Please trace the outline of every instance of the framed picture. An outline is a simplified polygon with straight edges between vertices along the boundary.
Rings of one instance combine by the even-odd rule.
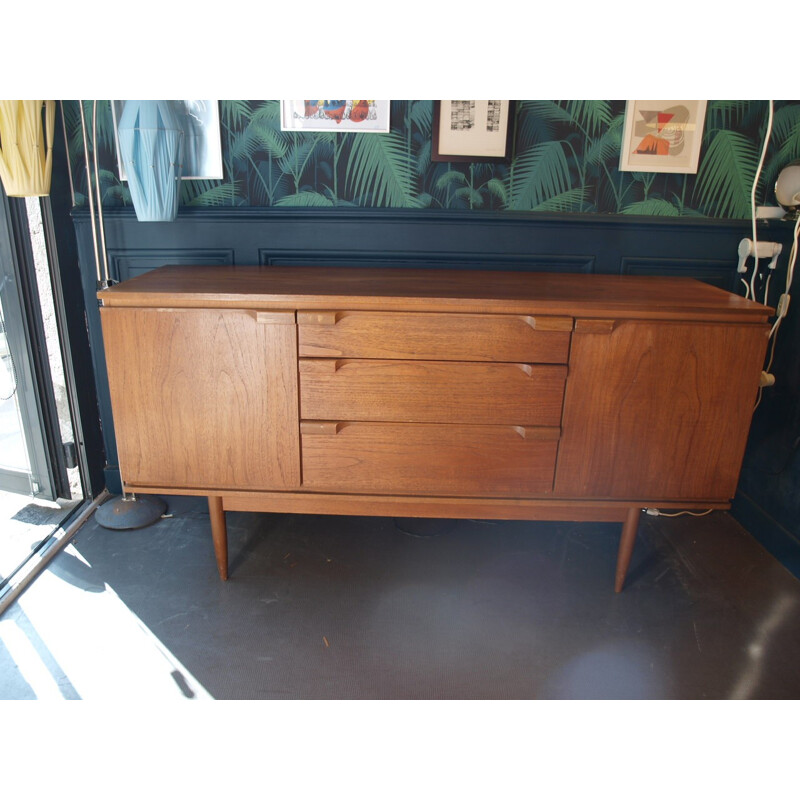
[[[503,100],[441,100],[434,102],[432,161],[473,162],[477,161],[500,162],[509,160],[511,156],[513,125],[513,101]]]
[[[184,155],[183,180],[216,179],[223,179],[223,170],[218,100],[174,100],[169,102],[179,119],[184,131]],[[127,181],[127,175],[120,157],[118,133],[118,124],[127,101],[123,100],[115,100],[111,102],[114,132],[120,180]]]
[[[705,119],[707,101],[689,100],[647,101],[627,101],[620,166],[621,171],[680,173],[697,173]]]
[[[390,100],[281,100],[281,130],[288,131],[366,132],[385,133],[389,131]]]

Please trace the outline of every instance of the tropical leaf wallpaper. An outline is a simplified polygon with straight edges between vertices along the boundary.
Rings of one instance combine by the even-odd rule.
[[[391,131],[385,134],[281,132],[278,100],[221,100],[220,115],[225,180],[183,181],[181,204],[187,206],[365,207],[552,212],[749,218],[751,185],[758,166],[768,115],[767,100],[709,100],[697,175],[625,172],[618,169],[625,112],[625,101],[516,101],[514,120],[514,155],[508,164],[431,162],[433,100],[391,101]],[[781,167],[800,157],[800,101],[775,101],[772,136],[756,195],[759,204],[774,204],[773,185]],[[103,203],[108,206],[131,205],[128,189],[118,176],[110,101],[97,101],[97,147]],[[77,206],[86,202],[86,175],[78,100],[63,103]],[[86,120],[92,120],[92,101],[86,101]]]

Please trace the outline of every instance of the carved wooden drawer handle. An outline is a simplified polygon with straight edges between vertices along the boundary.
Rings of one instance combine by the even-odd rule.
[[[295,324],[295,312],[291,311],[252,311],[251,313],[258,324],[274,324],[291,325]]]
[[[555,317],[547,316],[537,317],[526,315],[519,318],[533,329],[539,331],[571,331],[573,328],[573,319],[570,317]]]
[[[575,333],[610,334],[618,327],[621,321],[614,319],[577,319],[575,322]]]
[[[345,423],[334,421],[301,421],[300,426],[300,431],[302,435],[336,435],[343,427]]]
[[[513,428],[520,437],[527,440],[542,441],[554,441],[559,439],[561,435],[561,431],[560,427],[544,427],[522,426],[513,426]]]
[[[345,316],[345,312],[337,311],[298,311],[297,316],[298,324],[305,325],[328,325],[332,326]]]

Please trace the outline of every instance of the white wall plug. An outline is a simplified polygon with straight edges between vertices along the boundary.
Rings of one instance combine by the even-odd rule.
[[[777,263],[777,259],[782,250],[781,243],[757,241],[757,258],[771,258],[769,269],[775,269]],[[740,274],[746,272],[746,268],[745,264],[748,257],[756,254],[756,249],[753,240],[745,238],[740,241],[738,248],[739,261],[737,270]]]

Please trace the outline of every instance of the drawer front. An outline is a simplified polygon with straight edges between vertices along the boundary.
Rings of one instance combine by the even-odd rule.
[[[369,312],[332,311],[326,312],[302,312],[298,313],[299,355],[312,357],[319,356],[334,357],[556,363],[567,363],[572,325],[570,317],[538,317],[519,315]]]
[[[451,425],[338,422],[304,422],[300,424],[303,468],[303,486],[307,489],[371,494],[520,497],[541,496],[552,492],[559,433],[559,428],[532,428],[486,425]]]
[[[352,421],[427,422],[559,426],[567,369],[564,365],[534,365],[526,364],[328,359],[300,359],[300,406],[302,419],[343,419]]]

